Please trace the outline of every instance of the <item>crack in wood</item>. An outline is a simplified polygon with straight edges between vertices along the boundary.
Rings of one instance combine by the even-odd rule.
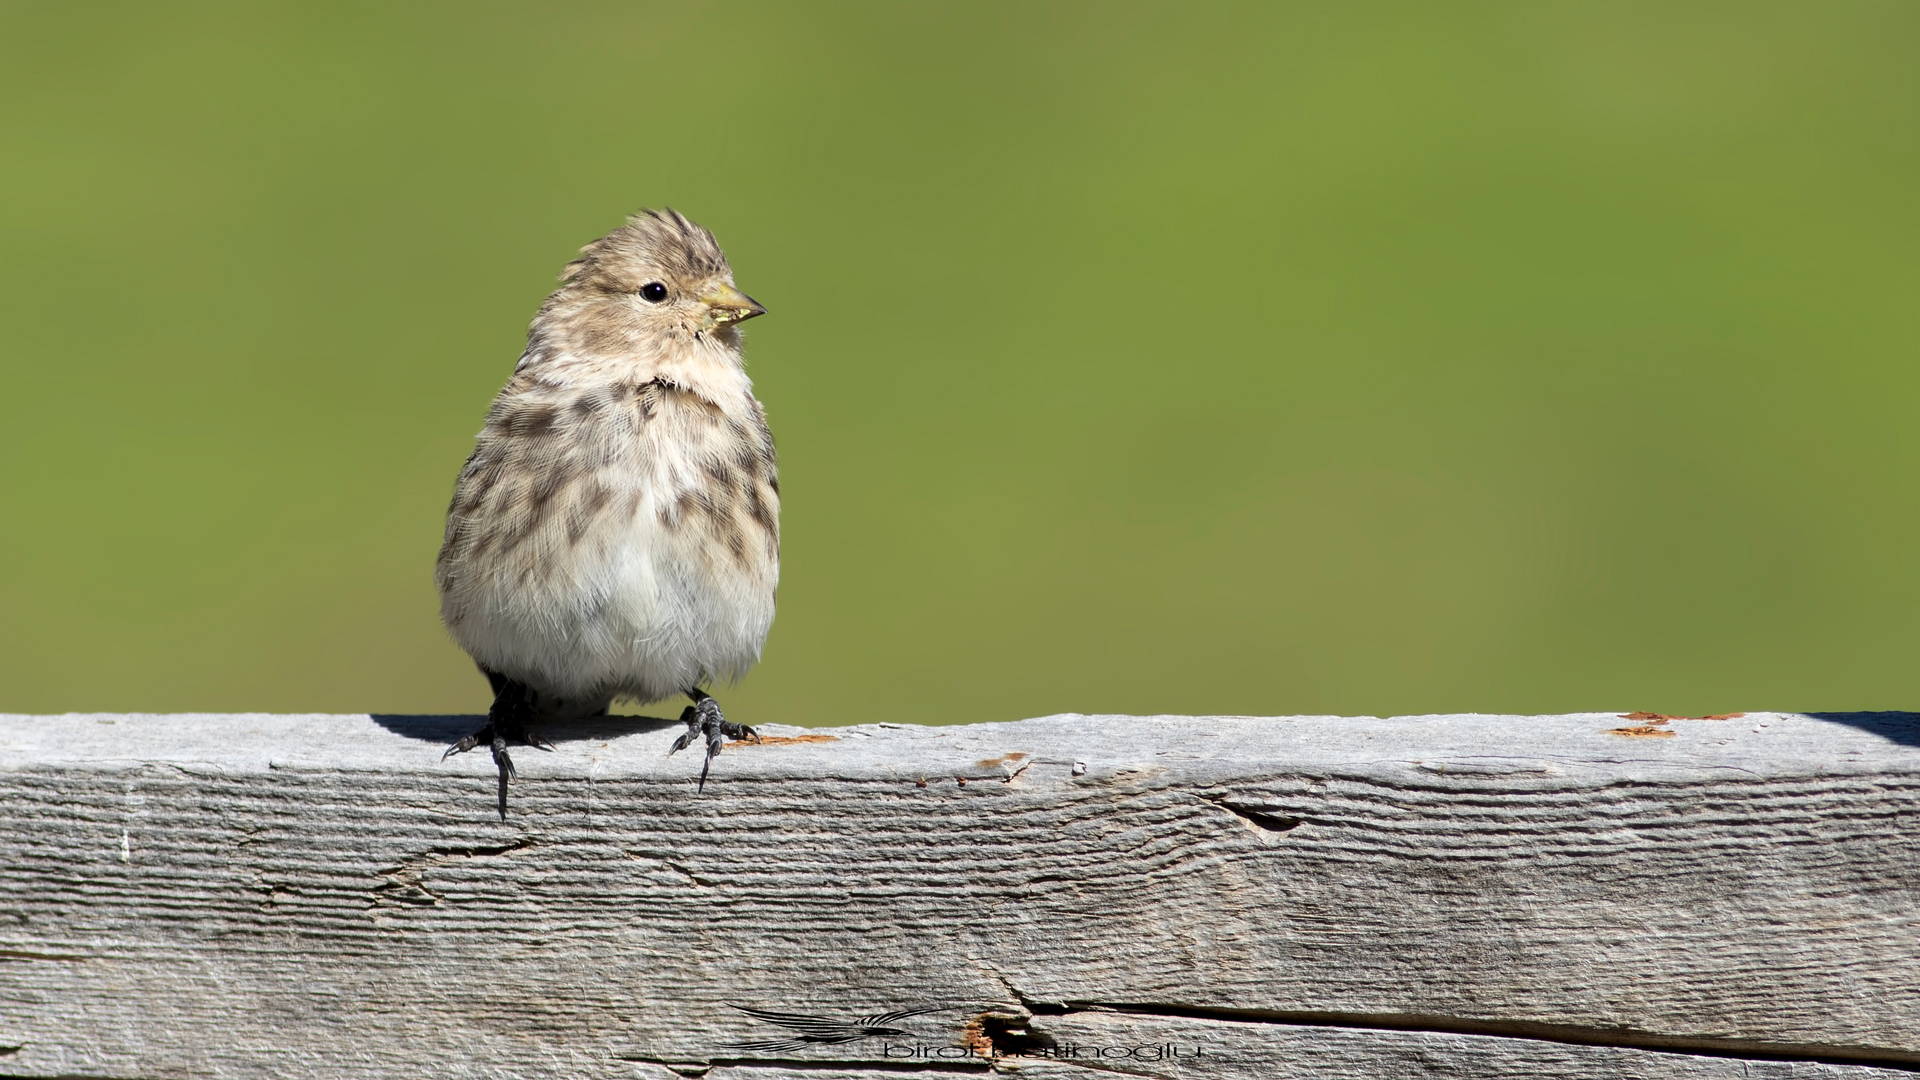
[[[684,1076],[701,1077],[718,1068],[738,1067],[761,1068],[781,1068],[799,1071],[858,1071],[882,1073],[934,1073],[984,1075],[994,1071],[990,1062],[889,1060],[883,1059],[811,1059],[780,1057],[720,1057],[699,1061],[669,1059],[629,1052],[614,1052],[611,1056],[616,1060],[658,1065]]]
[[[689,882],[700,888],[711,889],[718,887],[718,883],[707,879],[689,870],[673,859],[655,856],[654,859],[663,867],[682,876]]]
[[[993,1057],[1020,1057],[1053,1051],[1057,1048],[1057,1040],[1043,1032],[1032,1031],[1029,1026],[1030,1017],[988,1012],[974,1017],[965,1028],[969,1043],[987,1049]]]
[[[476,858],[497,856],[533,847],[535,841],[525,838],[498,845],[436,847],[429,849],[429,856],[440,856],[434,862],[444,862],[450,857]]]
[[[1052,1062],[1072,1065],[1096,1071],[1133,1076],[1153,1076],[1157,1074],[1124,1069],[1105,1062],[1087,1061],[1074,1056],[1059,1056],[1059,1042],[1048,1033],[1031,1030],[1031,1020],[1035,1010],[1028,1006],[1026,1017],[992,1010],[975,1015],[962,1030],[968,1046],[985,1051],[990,1064],[1009,1059],[1016,1063],[1029,1058],[1037,1058]],[[991,973],[1012,996],[1026,1005],[1029,999],[997,970]]]
[[[24,950],[0,949],[0,963],[17,962],[43,962],[80,963],[93,959],[93,957],[77,954],[46,953]]]
[[[54,1074],[40,1073],[30,1074],[0,1073],[0,1080],[149,1080],[149,1078],[133,1076],[120,1076],[108,1074],[94,1073],[77,1074],[73,1073],[62,1073]]]
[[[1290,831],[1304,823],[1302,818],[1273,812],[1267,809],[1248,806],[1234,801],[1213,796],[1199,795],[1203,801],[1232,813],[1254,827],[1263,831],[1282,833]]]
[[[498,845],[434,847],[397,865],[377,871],[386,880],[371,890],[372,902],[368,907],[431,907],[440,905],[445,899],[445,895],[426,886],[421,879],[430,869],[460,859],[495,857],[534,846],[534,840],[524,838]],[[280,886],[274,886],[274,893],[282,891]]]
[[[1835,1065],[1866,1066],[1920,1074],[1920,1055],[1885,1048],[1773,1043],[1750,1040],[1666,1036],[1620,1029],[1604,1029],[1519,1021],[1484,1021],[1433,1015],[1242,1009],[1153,1003],[1122,1003],[1083,1001],[1041,1002],[1015,990],[1023,1006],[1036,1016],[1107,1013],[1239,1023],[1342,1028],[1360,1030],[1473,1035],[1747,1060],[1796,1061]]]

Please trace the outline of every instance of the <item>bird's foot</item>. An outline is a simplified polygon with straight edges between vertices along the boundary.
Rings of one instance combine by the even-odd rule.
[[[726,739],[761,741],[751,727],[727,721],[717,701],[703,692],[696,689],[686,691],[694,703],[683,710],[681,720],[689,729],[677,738],[669,750],[670,755],[688,747],[698,739],[704,739],[707,747],[698,789],[703,791],[713,759],[719,754]]]
[[[532,733],[519,709],[503,708],[504,692],[496,701],[485,726],[451,745],[443,755],[443,761],[457,753],[462,753],[483,745],[489,746],[498,771],[498,812],[503,821],[506,817],[508,784],[517,774],[507,748],[510,743],[552,751],[554,745]]]

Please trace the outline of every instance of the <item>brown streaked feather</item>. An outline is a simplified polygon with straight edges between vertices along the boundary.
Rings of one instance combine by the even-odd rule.
[[[597,474],[632,463],[609,447],[668,413],[687,433],[682,439],[690,471],[699,481],[676,490],[657,515],[663,528],[696,528],[739,561],[745,559],[748,532],[766,534],[765,550],[777,553],[777,460],[766,426],[722,422],[715,408],[695,396],[652,380],[631,396],[574,388],[563,406],[551,390],[517,377],[495,406],[455,489],[441,559],[443,564],[492,552],[504,558],[531,546],[525,557],[543,558],[562,547],[557,538],[564,533],[567,548],[578,544],[608,517],[618,487]],[[625,504],[628,517],[642,496],[637,492]],[[736,434],[748,436],[745,443],[729,445]]]
[[[708,231],[670,210],[646,212],[583,250],[538,311],[516,370],[494,402],[454,491],[436,573],[448,628],[483,667],[527,688],[539,699],[590,705],[617,697],[651,700],[740,673],[756,660],[772,616],[779,561],[777,461],[772,439],[740,360],[740,334],[732,318],[716,318],[704,298],[733,282],[724,256]]]

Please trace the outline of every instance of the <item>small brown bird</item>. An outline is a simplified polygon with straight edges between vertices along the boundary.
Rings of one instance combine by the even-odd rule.
[[[739,323],[766,310],[736,288],[729,264],[711,233],[670,209],[644,212],[588,247],[562,272],[562,286],[541,305],[514,373],[495,401],[455,488],[436,571],[445,625],[487,677],[495,695],[485,726],[452,746],[444,756],[489,744],[499,773],[499,812],[504,819],[508,781],[515,775],[508,744],[550,747],[533,732],[537,723],[603,715],[616,698],[646,703],[685,693],[692,701],[670,754],[705,739],[701,786],[725,738],[754,738],[751,728],[729,722],[703,686],[738,677],[757,661],[774,616],[779,544],[779,490],[773,439],[743,366]]]

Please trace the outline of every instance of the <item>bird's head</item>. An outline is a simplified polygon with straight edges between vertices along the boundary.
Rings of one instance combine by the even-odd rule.
[[[738,347],[737,324],[767,311],[735,286],[729,264],[712,234],[672,209],[637,213],[623,226],[582,249],[581,257],[568,265],[562,275],[565,290],[624,329],[650,335],[711,340],[728,347]]]

